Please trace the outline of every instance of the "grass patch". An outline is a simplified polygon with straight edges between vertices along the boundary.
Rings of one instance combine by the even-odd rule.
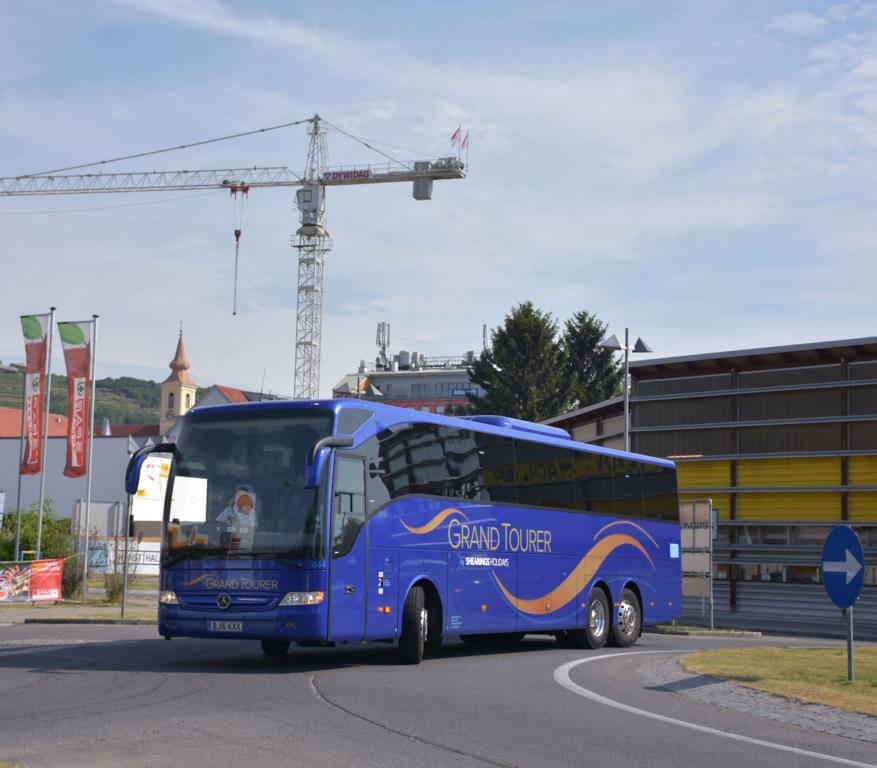
[[[847,657],[845,648],[781,648],[759,647],[749,648],[715,649],[695,652],[680,659],[683,667],[690,672],[723,678],[740,685],[764,691],[805,703],[815,703],[849,711],[877,716],[877,648],[855,648],[855,681],[851,683],[847,680]]]
[[[126,609],[125,615],[125,619],[132,619],[157,621],[157,610],[148,611],[144,610],[134,610]],[[118,610],[111,615],[106,613],[101,613],[83,614],[71,617],[71,620],[82,619],[117,619],[121,618]]]

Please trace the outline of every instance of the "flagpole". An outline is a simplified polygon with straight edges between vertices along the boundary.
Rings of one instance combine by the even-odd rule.
[[[43,443],[42,450],[42,464],[40,478],[37,537],[36,548],[36,559],[42,559],[42,551],[41,547],[43,520],[43,510],[45,486],[45,479],[47,464],[47,444],[49,425],[49,417],[51,397],[51,379],[52,345],[54,330],[55,307],[50,307],[50,314],[48,334],[45,405]]]
[[[17,486],[17,505],[16,528],[14,555],[16,561],[20,560],[20,541],[21,519],[21,498],[22,476],[21,466],[24,460],[25,450],[26,418],[25,420],[26,402],[26,383],[27,373],[23,371],[22,401],[21,422],[22,429],[21,434],[20,460],[19,462]]]
[[[87,477],[86,500],[85,529],[85,552],[82,577],[82,604],[86,605],[88,568],[89,550],[88,552],[90,509],[92,481],[95,398],[96,394],[95,371],[96,346],[98,331],[98,315],[93,315],[90,351],[91,383],[91,395],[89,407],[89,415],[87,436],[88,440]]]

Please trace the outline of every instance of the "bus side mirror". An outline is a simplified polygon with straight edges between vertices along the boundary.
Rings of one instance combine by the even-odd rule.
[[[328,455],[328,449],[339,447],[351,447],[354,443],[353,437],[349,435],[335,435],[322,438],[315,443],[309,455],[305,470],[305,479],[304,484],[306,488],[318,488],[323,473]]]
[[[148,456],[154,453],[169,453],[176,456],[176,449],[174,444],[168,443],[148,446],[142,448],[132,455],[126,470],[125,481],[125,489],[127,494],[134,495],[137,493],[142,468],[145,461]]]

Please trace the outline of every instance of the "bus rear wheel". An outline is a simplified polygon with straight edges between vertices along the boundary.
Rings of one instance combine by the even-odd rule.
[[[265,655],[271,657],[281,657],[286,655],[290,645],[290,641],[272,640],[261,640],[261,646],[262,650]]]
[[[623,589],[614,617],[610,638],[610,644],[619,647],[629,647],[633,645],[640,635],[642,623],[642,614],[639,600],[634,592],[629,589]]]
[[[403,662],[410,664],[419,664],[423,659],[428,639],[429,617],[425,602],[424,588],[416,586],[409,591],[404,604],[402,619],[402,628],[399,643],[399,651]]]

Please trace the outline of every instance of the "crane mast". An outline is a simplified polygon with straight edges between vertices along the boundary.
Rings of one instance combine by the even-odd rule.
[[[295,186],[300,225],[291,239],[292,246],[298,253],[298,277],[293,397],[297,399],[316,399],[319,395],[323,301],[323,280],[325,256],[332,248],[332,241],[325,226],[325,199],[327,186],[352,186],[394,182],[413,182],[413,195],[416,200],[430,200],[434,180],[465,179],[464,165],[458,156],[411,162],[392,161],[379,165],[363,165],[329,168],[325,121],[316,115],[308,120],[310,140],[304,174],[300,176],[284,166],[203,170],[157,171],[134,173],[48,174],[0,178],[0,196],[57,195],[223,189],[234,192],[246,189]]]

